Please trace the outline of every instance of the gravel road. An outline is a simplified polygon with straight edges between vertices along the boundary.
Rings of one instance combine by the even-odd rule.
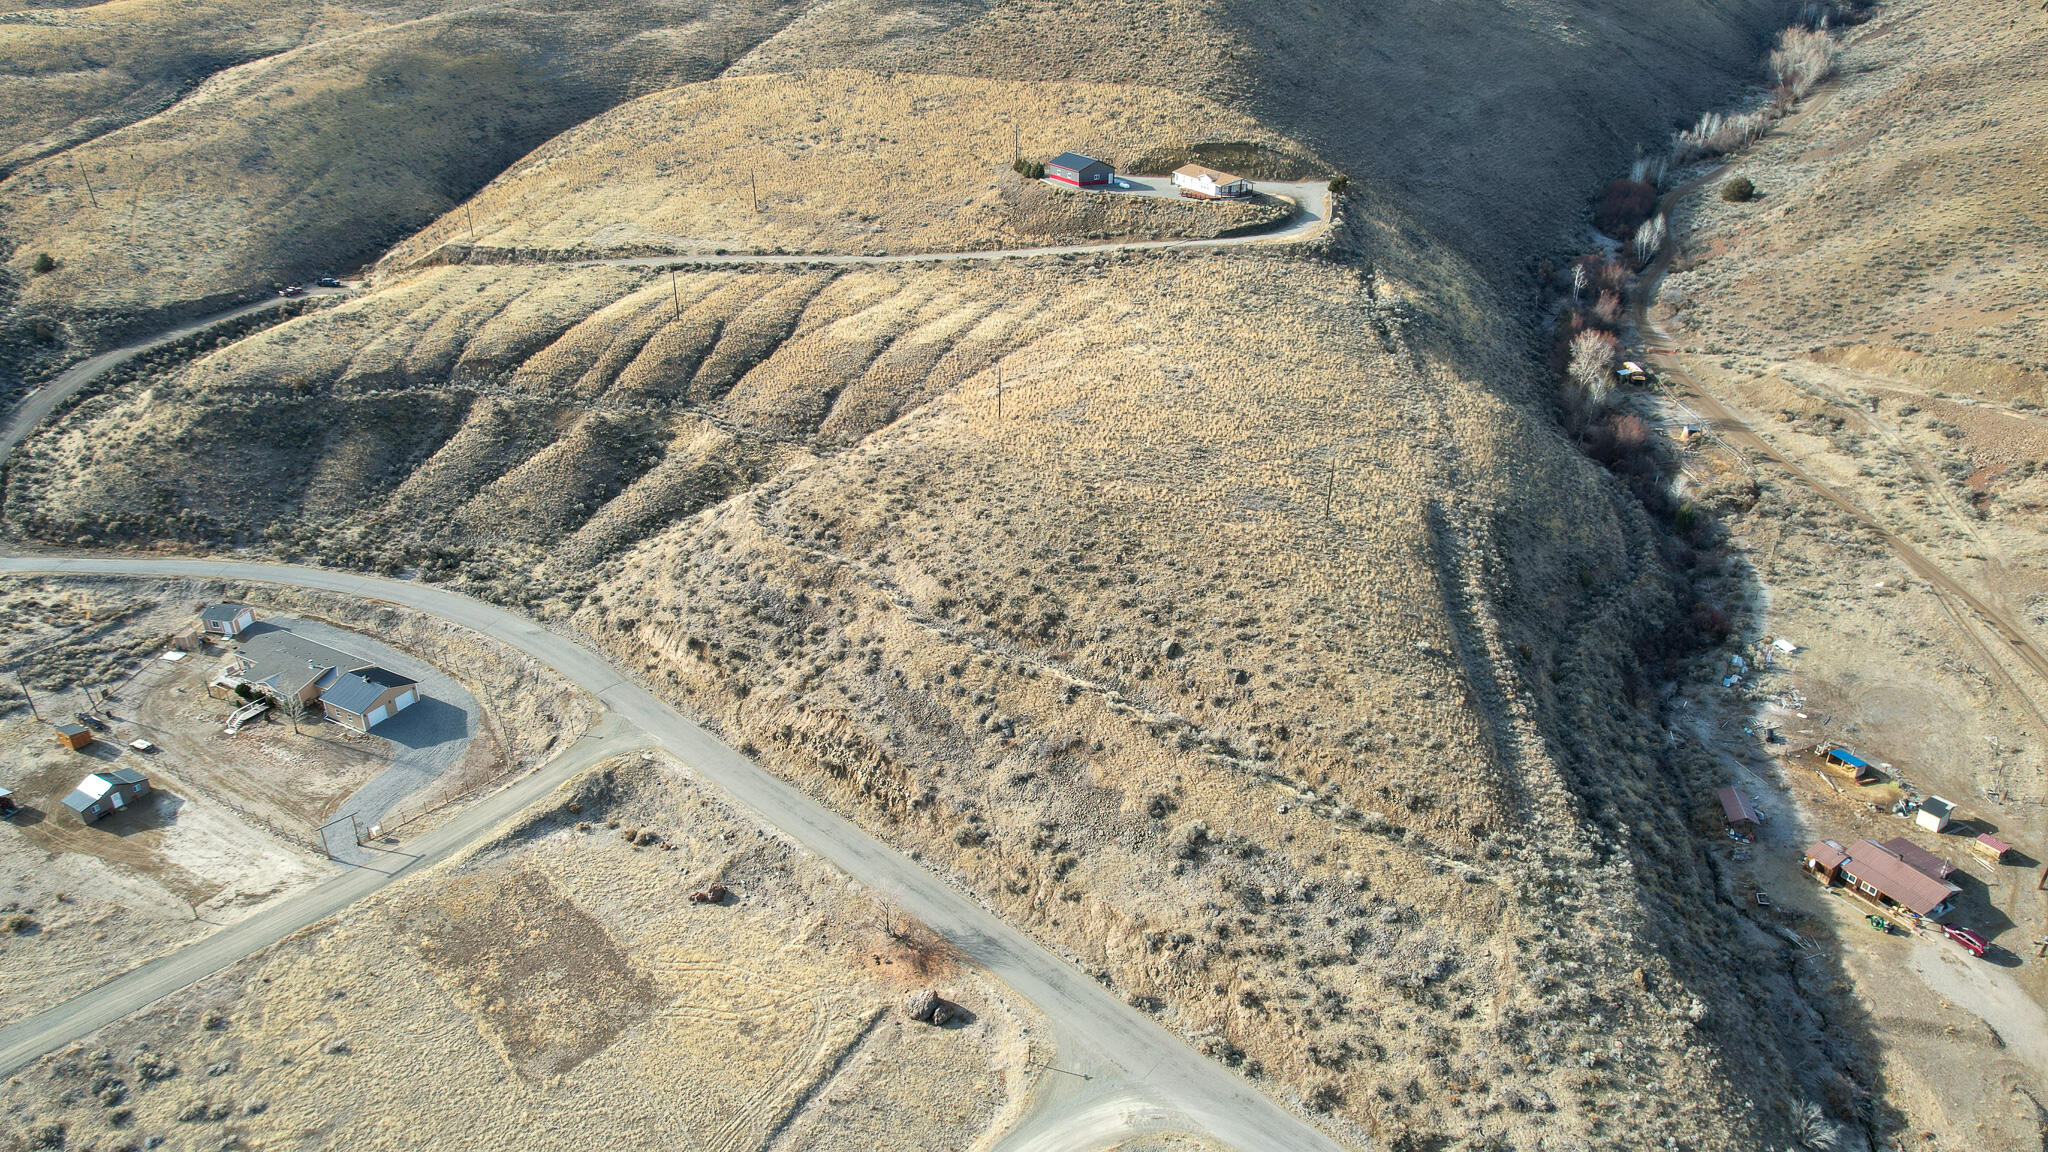
[[[277,583],[402,604],[501,640],[553,668],[783,833],[933,928],[1043,1012],[1053,1025],[1060,1076],[1048,1077],[1047,1096],[997,1148],[1032,1152],[1098,1148],[1105,1126],[1134,1132],[1180,1129],[1205,1133],[1229,1147],[1266,1152],[1331,1152],[1341,1146],[1181,1040],[963,892],[729,748],[576,641],[548,631],[525,616],[430,585],[290,565],[193,559],[0,556],[0,573],[171,576]],[[10,1070],[221,968],[267,942],[253,929],[231,939],[225,932],[0,1033],[0,1073]],[[421,859],[484,834],[567,773],[552,765],[406,847]],[[297,898],[251,922],[309,924],[390,879],[364,868],[314,889],[326,901],[318,911]],[[364,885],[341,900],[337,885]],[[1067,1117],[1084,1114],[1090,1120],[1070,1128]]]

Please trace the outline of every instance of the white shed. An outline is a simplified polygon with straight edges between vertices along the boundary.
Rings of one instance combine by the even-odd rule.
[[[1916,816],[1916,823],[1921,827],[1936,833],[1941,833],[1946,829],[1953,816],[1955,807],[1951,802],[1939,797],[1929,797],[1921,803]]]
[[[1253,189],[1251,183],[1243,178],[1199,165],[1190,164],[1177,169],[1171,177],[1182,195],[1202,198],[1240,198],[1250,195]]]

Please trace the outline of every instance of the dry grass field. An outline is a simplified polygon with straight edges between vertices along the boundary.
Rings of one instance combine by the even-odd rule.
[[[57,1130],[74,1149],[164,1138],[210,1146],[404,1148],[677,1146],[713,1150],[877,1147],[938,1152],[967,1148],[1023,1105],[1045,1026],[999,986],[918,943],[915,927],[816,859],[756,826],[672,762],[633,758],[587,771],[478,848],[358,904],[326,929],[299,934],[10,1081],[1,1132],[32,1145]],[[969,1023],[941,1028],[911,1021],[898,1007],[907,992],[930,986],[969,1010]],[[689,903],[688,893],[717,882],[733,894],[720,906]]]
[[[393,250],[386,268],[465,250],[591,254],[731,251],[846,252],[941,252],[1114,238],[1208,237],[1272,220],[1282,210],[1270,204],[1193,202],[1056,189],[1011,171],[1012,156],[1043,160],[1067,150],[1115,159],[1126,173],[1135,161],[1219,139],[1262,151],[1267,170],[1308,176],[1329,170],[1237,112],[1172,91],[1124,85],[1058,85],[820,70],[723,80],[664,91],[622,106],[550,141],[459,207]]]

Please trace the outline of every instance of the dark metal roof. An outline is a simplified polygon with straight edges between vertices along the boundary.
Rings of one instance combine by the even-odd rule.
[[[55,724],[56,732],[66,736],[75,736],[87,733],[88,729],[82,725],[74,723]]]
[[[252,682],[268,684],[281,694],[297,694],[309,684],[322,679],[332,670],[350,671],[369,666],[369,662],[279,628],[250,635],[242,641],[238,656],[245,670],[243,674]]]
[[[321,695],[322,704],[360,715],[372,707],[387,690],[412,685],[412,680],[378,667],[371,667],[339,676]]]
[[[1849,849],[1849,859],[1843,864],[1843,871],[1861,882],[1866,882],[1897,903],[1922,916],[1930,915],[1960,892],[1957,885],[1926,874],[1883,846],[1863,838]]]
[[[229,624],[243,612],[249,610],[249,605],[235,603],[224,603],[207,607],[201,612],[200,617],[203,623]]]
[[[1048,162],[1048,167],[1058,167],[1077,172],[1092,165],[1107,163],[1084,155],[1067,152],[1059,155]]]
[[[136,770],[128,768],[117,768],[112,770],[94,773],[119,785],[131,785],[147,783],[148,779],[144,774]]]
[[[1924,849],[1903,837],[1895,837],[1880,845],[1919,871],[1940,880],[1944,880],[1957,869],[1947,860]]]
[[[1717,792],[1717,796],[1723,809],[1726,820],[1730,823],[1748,822],[1754,824],[1761,824],[1760,817],[1749,800],[1733,787],[1724,787]]]

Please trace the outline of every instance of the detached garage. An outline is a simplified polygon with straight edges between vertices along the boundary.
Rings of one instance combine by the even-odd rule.
[[[372,666],[339,675],[320,695],[320,704],[327,719],[352,730],[366,733],[419,700],[418,684],[405,676]]]
[[[1106,186],[1115,170],[1108,162],[1066,151],[1046,163],[1046,177],[1050,180],[1078,187]]]

